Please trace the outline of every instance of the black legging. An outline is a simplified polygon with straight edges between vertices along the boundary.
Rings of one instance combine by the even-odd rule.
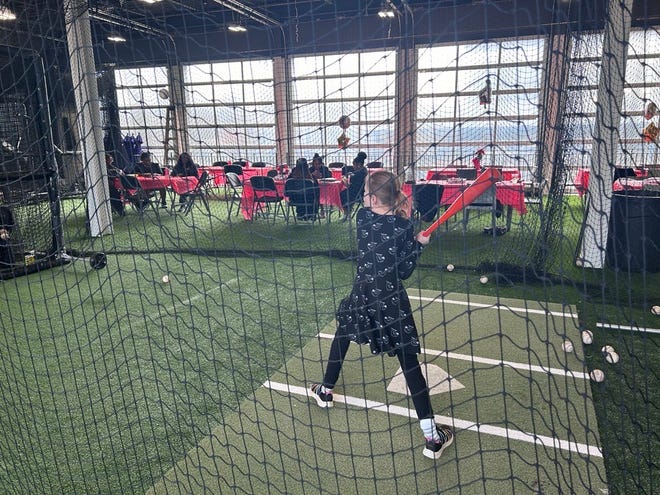
[[[408,387],[410,391],[418,419],[432,418],[433,416],[429,393],[424,375],[422,373],[419,361],[416,353],[406,352],[400,349],[395,352],[402,369]],[[323,385],[329,388],[334,388],[337,381],[346,355],[351,341],[349,337],[340,333],[338,329],[331,345],[328,362],[323,382]]]

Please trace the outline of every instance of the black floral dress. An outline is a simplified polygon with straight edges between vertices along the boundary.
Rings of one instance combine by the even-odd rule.
[[[338,331],[361,345],[368,343],[373,354],[384,352],[392,355],[399,349],[409,353],[420,353],[419,338],[413,317],[410,302],[402,282],[413,274],[422,245],[414,239],[413,225],[410,220],[392,215],[379,215],[363,207],[357,214],[357,227],[358,249],[357,272],[350,295],[341,301],[337,313]]]

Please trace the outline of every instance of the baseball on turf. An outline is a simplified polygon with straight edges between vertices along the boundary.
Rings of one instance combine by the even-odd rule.
[[[583,330],[581,336],[582,340],[584,344],[591,344],[593,341],[593,333],[589,330]]]
[[[653,305],[651,309],[651,313],[655,315],[660,315],[660,306],[656,305]]]
[[[167,275],[163,275],[162,280],[163,283],[169,283],[169,276]]]
[[[446,268],[449,272],[453,271],[454,269],[455,268],[453,264],[448,264]]]
[[[617,352],[613,351],[606,354],[605,358],[607,362],[611,364],[615,364],[618,363],[620,358]]]
[[[599,369],[594,369],[594,370],[590,372],[590,377],[593,381],[597,382],[601,382],[605,380],[605,375],[603,371]]]
[[[480,277],[480,281],[482,284],[486,284],[488,281],[488,277],[484,275]]]
[[[563,350],[568,353],[573,352],[574,348],[572,342],[569,340],[565,340],[562,345]]]
[[[614,348],[610,345],[606,345],[601,348],[601,352],[604,354],[612,353],[615,352]]]

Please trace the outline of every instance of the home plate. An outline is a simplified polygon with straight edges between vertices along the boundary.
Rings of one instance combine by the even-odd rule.
[[[458,380],[451,378],[445,370],[436,365],[430,364],[424,365],[423,363],[421,366],[423,374],[426,378],[427,384],[431,395],[462,389],[464,386]],[[387,391],[398,393],[405,395],[409,395],[409,391],[401,368],[400,366],[387,388]]]

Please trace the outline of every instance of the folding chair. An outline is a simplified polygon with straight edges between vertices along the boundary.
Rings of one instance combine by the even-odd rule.
[[[267,176],[273,178],[277,177],[279,174],[280,173],[276,170],[270,170],[267,172]]]
[[[619,179],[620,178],[631,177],[635,177],[636,176],[635,171],[633,168],[629,167],[626,168],[616,167],[613,176],[613,181],[615,181]]]
[[[207,195],[206,186],[209,179],[209,175],[207,171],[203,171],[194,190],[186,195],[186,201],[182,208],[182,213],[186,215],[190,213],[195,202],[198,200],[202,201],[202,202],[210,216],[210,209],[206,195]]]
[[[314,222],[321,219],[318,213],[319,207],[320,192],[318,186],[313,180],[292,178],[286,181],[284,195],[288,198],[287,205],[286,220],[288,224],[290,211],[293,208],[297,209],[294,217],[295,221],[300,220],[310,220]]]
[[[284,198],[278,193],[273,177],[264,176],[254,176],[250,178],[250,183],[254,192],[254,197],[253,208],[251,217],[254,218],[256,211],[263,214],[265,207],[265,216],[271,215],[271,205],[274,205],[273,218],[274,223],[279,208],[284,218],[286,215],[282,203]]]
[[[268,165],[264,162],[253,162],[251,166],[254,167],[260,168],[264,168]]]
[[[346,164],[342,162],[331,162],[333,163],[329,163],[328,166],[330,168],[342,168],[346,166]]]
[[[234,204],[238,204],[237,213],[240,213],[240,204],[242,196],[242,183],[239,177],[235,172],[229,172],[225,174],[227,184],[229,188],[229,193],[228,200],[230,201],[229,210],[229,216],[231,216]]]
[[[381,168],[383,167],[383,163],[381,162],[375,161],[367,164],[366,167],[370,169],[377,168]]]
[[[243,174],[243,166],[236,164],[228,164],[224,165],[224,174],[231,172],[236,174],[240,177],[242,178]]]
[[[524,200],[525,204],[532,205],[541,205],[543,195],[547,185],[547,181],[543,179],[539,182],[530,182],[529,187],[525,186],[524,195]]]
[[[496,223],[497,219],[502,215],[502,205],[496,198],[496,187],[494,183],[489,189],[470,204],[464,207],[463,212],[463,218],[464,230],[467,230],[467,226],[469,219],[470,211],[483,211],[491,213],[491,227],[484,229],[484,232],[490,233],[492,229],[492,235],[498,235],[506,232],[506,228],[502,227],[497,227]]]
[[[423,222],[432,222],[435,218],[439,209],[444,188],[442,185],[421,183],[412,185],[413,209],[413,216]]]
[[[224,164],[224,170],[225,178],[228,173],[232,173],[236,174],[239,178],[242,183],[243,179],[243,168],[241,165],[233,164]],[[225,197],[228,195],[229,191],[228,192],[229,187],[226,179],[225,180]]]
[[[125,201],[129,202],[133,208],[137,212],[141,215],[149,206],[157,210],[154,204],[151,200],[155,193],[145,191],[136,176],[120,175],[121,192]]]

